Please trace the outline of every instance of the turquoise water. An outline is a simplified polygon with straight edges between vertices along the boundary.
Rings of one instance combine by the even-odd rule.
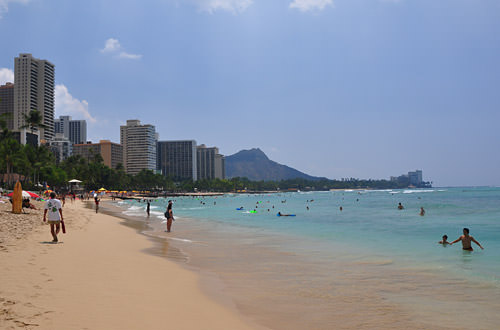
[[[231,195],[197,198],[185,197],[175,198],[174,213],[179,220],[183,218],[195,219],[201,223],[233,229],[235,233],[246,229],[273,235],[287,235],[301,241],[300,248],[304,252],[329,254],[334,250],[336,257],[357,258],[390,263],[405,268],[417,268],[439,273],[447,272],[468,280],[486,282],[500,288],[500,188],[437,188],[429,189],[313,192],[304,192],[258,195]],[[450,242],[461,236],[463,227],[468,227],[472,236],[482,244],[485,251],[474,245],[474,253],[462,251],[460,243],[446,248],[437,243],[445,233]],[[166,200],[160,199],[151,204],[155,221],[162,222]],[[130,208],[128,212],[144,214],[144,204],[129,200]],[[294,217],[276,217],[278,211],[297,215]],[[425,216],[419,216],[420,207],[425,207]],[[396,209],[399,201],[405,206],[404,210]],[[244,206],[244,211],[235,209]],[[248,213],[254,209],[257,213]],[[173,226],[180,226],[180,221]]]
[[[283,329],[353,329],[465,329],[472,323],[476,329],[495,329],[500,322],[500,188],[436,188],[426,189],[280,193],[261,195],[230,195],[198,198],[186,197],[174,198],[173,212],[176,218],[172,233],[165,233],[164,212],[168,200],[160,198],[152,203],[151,217],[146,218],[145,203],[134,201],[119,202],[128,216],[148,223],[150,228],[144,234],[166,239],[162,249],[163,255],[221,279],[228,294],[243,314],[270,328]],[[461,235],[466,226],[485,249],[474,246],[474,252],[463,251],[460,243],[445,248],[437,243],[445,233],[451,242]],[[295,217],[276,217],[277,212],[295,214]],[[425,216],[419,216],[420,206],[426,210]],[[403,203],[405,210],[397,210],[398,203]]]

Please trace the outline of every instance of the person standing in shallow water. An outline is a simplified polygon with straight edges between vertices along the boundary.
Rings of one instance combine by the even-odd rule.
[[[425,211],[423,207],[420,208],[420,214],[419,212],[420,216],[424,216],[425,215]]]
[[[171,229],[172,223],[174,220],[172,208],[172,202],[173,201],[169,200],[166,212],[165,211],[165,215],[167,219],[167,231],[165,232],[171,232]]]
[[[475,240],[472,236],[469,235],[469,229],[467,228],[463,228],[463,235],[461,236],[457,239],[449,244],[450,246],[459,241],[463,242],[462,243],[463,250],[469,251],[473,251],[473,249],[471,243],[472,242],[476,243],[481,249],[484,249],[479,242]]]
[[[146,210],[148,218],[150,215],[150,202],[151,201],[147,200],[147,206]]]

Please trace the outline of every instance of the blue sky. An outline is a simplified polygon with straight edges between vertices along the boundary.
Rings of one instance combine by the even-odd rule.
[[[0,84],[11,78],[14,57],[23,51],[56,64],[56,115],[69,114],[76,119],[88,119],[89,139],[119,141],[119,126],[132,118],[156,125],[161,139],[193,139],[211,146],[218,146],[223,154],[229,155],[243,149],[259,147],[272,159],[313,175],[330,177],[385,178],[416,169],[424,170],[424,178],[438,185],[500,185],[500,1],[493,0],[188,0],[110,1],[0,0]]]

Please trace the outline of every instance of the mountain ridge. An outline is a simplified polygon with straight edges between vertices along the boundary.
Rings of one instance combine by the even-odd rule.
[[[227,178],[241,177],[245,177],[253,181],[278,181],[299,178],[309,180],[320,180],[325,178],[312,176],[285,165],[276,162],[268,158],[266,154],[259,148],[251,148],[253,149],[241,150],[234,154],[225,157],[225,169]]]

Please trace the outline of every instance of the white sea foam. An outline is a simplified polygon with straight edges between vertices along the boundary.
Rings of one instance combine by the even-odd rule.
[[[436,191],[431,189],[429,190],[407,190],[403,191],[403,194],[420,193],[425,193],[434,192]]]
[[[173,237],[169,237],[166,239],[180,241],[189,243],[193,243],[193,241],[188,239],[177,238]]]

